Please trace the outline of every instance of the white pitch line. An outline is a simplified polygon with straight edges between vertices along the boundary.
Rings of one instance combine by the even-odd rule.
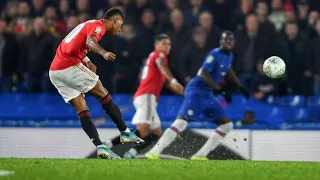
[[[0,176],[4,176],[13,175],[14,173],[14,171],[2,170],[0,168]]]

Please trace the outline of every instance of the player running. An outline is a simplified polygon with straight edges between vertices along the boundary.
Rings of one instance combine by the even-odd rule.
[[[244,95],[248,100],[249,96],[248,91],[242,87],[239,81],[231,67],[233,59],[233,55],[232,51],[234,47],[235,41],[234,34],[230,31],[224,31],[221,36],[220,43],[220,47],[209,52],[202,66],[199,70],[197,75],[189,83],[185,91],[185,98],[181,107],[178,113],[177,118],[173,123],[164,133],[157,143],[150,151],[145,154],[145,157],[149,159],[159,159],[159,156],[163,149],[170,145],[178,134],[185,130],[189,121],[195,121],[201,119],[213,121],[214,120],[218,127],[208,140],[196,154],[191,157],[191,159],[198,160],[207,160],[207,155],[219,145],[224,138],[233,128],[233,124],[228,118],[224,109],[213,95],[212,90],[213,90],[223,95],[227,101],[231,102],[231,96],[224,91],[219,84],[219,83],[225,75],[229,78]]]
[[[169,53],[171,48],[171,44],[170,37],[165,34],[161,34],[156,36],[154,45],[155,49],[149,56],[142,71],[141,77],[140,84],[134,96],[133,102],[136,109],[136,112],[132,120],[132,124],[136,124],[137,128],[136,134],[145,140],[145,144],[140,144],[130,150],[124,154],[124,158],[133,158],[137,155],[137,151],[144,148],[148,145],[155,141],[162,135],[161,122],[157,112],[157,104],[159,100],[160,93],[162,89],[164,84],[165,84],[174,92],[180,95],[183,95],[184,88],[173,76],[168,66],[168,61],[167,56]],[[119,137],[115,137],[111,142],[110,140],[106,142],[107,146],[110,147],[119,144]]]
[[[98,75],[95,74],[96,70],[96,67],[86,55],[89,50],[99,54],[108,61],[115,61],[116,55],[103,49],[98,43],[105,34],[118,35],[124,20],[123,12],[116,8],[110,8],[105,14],[102,20],[91,20],[80,24],[71,31],[62,41],[57,49],[56,54],[49,70],[49,76],[51,81],[65,101],[73,106],[77,112],[83,129],[97,148],[97,154],[98,158],[117,159],[121,158],[104,145],[100,140],[99,135],[95,126],[92,122],[90,117],[90,113],[83,94],[88,93],[92,95],[99,100],[106,114],[108,114],[116,125],[121,133],[120,139],[121,143],[141,143],[145,142],[128,129],[124,121],[121,113],[118,107],[113,101],[109,93],[103,86]]]

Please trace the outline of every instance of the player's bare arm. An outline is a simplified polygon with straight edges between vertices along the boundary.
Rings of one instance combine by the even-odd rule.
[[[202,68],[201,67],[198,73],[198,74],[205,83],[216,91],[220,91],[221,89],[220,85],[215,82],[211,77],[208,71]]]
[[[97,67],[93,64],[87,56],[86,55],[83,59],[83,60],[86,64],[86,65],[92,72],[96,73],[96,71]]]
[[[87,40],[86,41],[86,45],[88,49],[104,57],[104,59],[108,60],[109,61],[114,61],[116,57],[116,55],[111,52],[108,52],[98,44],[97,38],[94,36],[88,36]]]
[[[226,77],[228,79],[234,84],[236,88],[240,88],[241,86],[240,80],[238,78],[235,74],[236,73],[232,70],[234,69],[231,69],[227,72]]]
[[[176,93],[183,96],[184,90],[183,86],[175,79],[167,65],[164,62],[164,61],[163,57],[160,56],[156,61],[157,66],[162,74],[166,77],[167,82],[169,82],[168,84],[170,89],[174,91]]]
[[[249,99],[249,94],[248,90],[243,87],[242,86],[240,81],[233,70],[234,69],[231,69],[227,72],[226,77],[227,78],[234,84],[236,88],[240,90],[240,92],[244,95],[246,99]]]

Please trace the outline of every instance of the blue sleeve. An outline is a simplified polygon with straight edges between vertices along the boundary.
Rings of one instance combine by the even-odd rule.
[[[218,54],[219,53],[214,52],[210,52],[206,57],[203,63],[202,68],[203,69],[208,70],[206,71],[211,72],[213,71],[215,66],[216,66],[218,58],[217,60]]]

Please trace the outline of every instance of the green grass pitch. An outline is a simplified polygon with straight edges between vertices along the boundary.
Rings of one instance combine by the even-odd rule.
[[[14,174],[4,176],[0,176],[0,180],[25,180],[23,179],[33,180],[97,180],[101,179],[106,180],[171,180],[207,180],[211,179],[220,180],[249,180],[256,179],[261,180],[294,179],[313,180],[320,179],[320,163],[310,162],[278,162],[256,161],[201,161],[179,160],[113,160],[91,159],[27,159],[5,158],[0,158],[0,170],[14,171]]]

